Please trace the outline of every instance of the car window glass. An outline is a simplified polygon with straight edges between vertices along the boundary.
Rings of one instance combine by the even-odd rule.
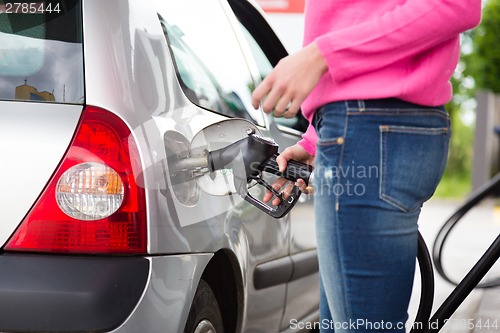
[[[258,68],[261,80],[265,78],[269,74],[273,68],[271,63],[262,49],[256,40],[253,36],[240,21],[240,26],[247,41],[249,45],[254,59]],[[302,132],[304,132],[308,125],[308,121],[299,113],[298,115],[292,118],[274,117],[274,121],[279,125],[284,126]]]
[[[175,63],[176,71],[185,94],[192,102],[200,106],[231,117],[245,118],[263,127],[264,123],[263,115],[260,110],[255,110],[251,104],[251,93],[255,85],[247,64],[233,29],[219,0],[198,0],[164,1],[156,1],[160,20]]]
[[[256,40],[246,28],[239,22],[240,27],[242,30],[245,37],[249,45],[254,59],[255,59],[259,72],[261,80],[267,76],[271,71],[273,67],[271,63],[266,56],[264,52],[260,47]]]
[[[61,103],[84,103],[83,59],[81,8],[80,1],[63,0],[56,2],[32,2],[21,0],[14,2],[0,0],[0,100],[6,100],[31,101]]]

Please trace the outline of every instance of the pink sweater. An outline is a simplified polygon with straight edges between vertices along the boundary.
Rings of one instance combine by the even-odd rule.
[[[422,105],[433,106],[445,104],[452,98],[452,88],[449,80],[453,73],[459,58],[459,34],[478,25],[481,15],[481,0],[306,0],[304,46],[315,40],[328,65],[328,71],[322,78],[302,105],[303,114],[310,122],[317,108],[330,102],[344,100],[385,98],[392,97]],[[317,136],[313,127],[309,126],[300,143],[308,152],[314,155]]]

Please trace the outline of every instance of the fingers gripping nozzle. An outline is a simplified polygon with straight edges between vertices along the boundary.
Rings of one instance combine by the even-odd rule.
[[[279,169],[279,166],[276,160],[279,154],[275,154],[261,165],[261,170],[267,172],[283,177],[290,181],[295,182],[299,179],[303,179],[307,185],[312,182],[313,172],[313,166],[306,164],[293,160],[288,160],[286,168],[282,173]]]

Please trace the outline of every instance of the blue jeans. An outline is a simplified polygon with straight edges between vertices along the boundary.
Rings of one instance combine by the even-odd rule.
[[[405,324],[408,318],[407,311],[412,289],[417,249],[418,229],[417,222],[422,204],[432,196],[445,168],[450,134],[449,117],[443,107],[425,107],[393,99],[333,102],[316,111],[314,122],[318,135],[314,185],[315,189],[315,209],[321,284],[320,332],[405,332]]]

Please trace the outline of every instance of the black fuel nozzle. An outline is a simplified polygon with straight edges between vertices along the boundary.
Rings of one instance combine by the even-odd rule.
[[[273,189],[271,185],[262,178],[262,172],[267,172],[285,178],[290,181],[295,182],[300,178],[308,183],[310,179],[312,171],[312,166],[292,160],[288,161],[287,167],[284,172],[280,172],[276,159],[278,155],[278,145],[272,140],[258,136],[254,132],[250,132],[248,136],[228,146],[208,153],[208,167],[211,172],[223,169],[232,169],[234,177],[234,185],[239,195],[246,201],[265,212],[271,216],[277,218],[283,217],[293,208],[301,194],[300,189],[295,185],[290,196],[284,198],[282,194]],[[248,192],[248,185],[251,181],[255,181],[271,192],[280,199],[280,204],[273,208],[262,201],[257,199]]]
[[[278,152],[278,145],[273,141],[256,135],[251,131],[248,136],[226,147],[213,151],[209,152],[208,157],[208,167],[210,171],[214,171],[229,168],[235,168],[240,169],[243,165],[244,169],[245,178],[257,175],[261,171],[257,168],[267,160]]]

